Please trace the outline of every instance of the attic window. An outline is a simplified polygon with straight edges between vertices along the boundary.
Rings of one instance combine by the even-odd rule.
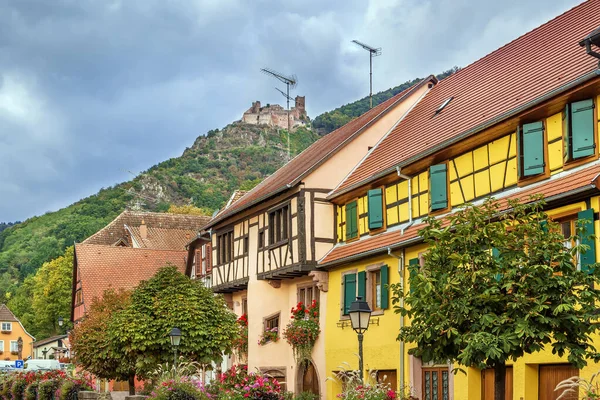
[[[450,97],[444,101],[438,108],[435,112],[435,115],[439,114],[453,99],[455,97]]]

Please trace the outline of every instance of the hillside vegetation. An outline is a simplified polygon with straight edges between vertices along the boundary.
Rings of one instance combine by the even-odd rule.
[[[186,149],[180,157],[169,159],[141,173],[132,180],[102,190],[65,208],[13,224],[0,223],[0,303],[7,302],[15,314],[23,319],[27,329],[39,340],[58,331],[52,323],[58,313],[63,314],[70,308],[70,296],[56,296],[62,303],[35,301],[37,293],[49,290],[44,284],[48,272],[58,265],[67,266],[72,253],[64,251],[75,242],[80,242],[106,225],[126,208],[164,212],[178,210],[192,210],[210,215],[213,211],[223,206],[235,189],[249,190],[284,164],[287,159],[287,131],[279,129],[235,122],[222,129],[212,130],[197,138],[191,147]],[[316,117],[312,129],[300,128],[290,134],[291,157],[298,154],[320,137],[314,128],[326,134],[368,110],[368,97]],[[374,105],[381,103],[418,80],[412,80],[374,96]],[[53,288],[60,293],[70,293],[70,274],[66,280],[60,281],[61,288]],[[456,71],[455,68],[438,75],[442,78]]]

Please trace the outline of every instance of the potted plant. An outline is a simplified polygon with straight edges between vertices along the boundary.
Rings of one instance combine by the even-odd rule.
[[[287,342],[292,346],[295,358],[298,364],[301,364],[310,361],[313,348],[320,332],[319,321],[319,306],[315,299],[308,307],[300,301],[296,307],[291,309],[291,320],[286,327],[283,334]]]
[[[278,342],[279,338],[278,331],[278,327],[274,327],[270,329],[266,328],[263,333],[260,337],[258,343],[261,346],[265,345],[270,342]]]

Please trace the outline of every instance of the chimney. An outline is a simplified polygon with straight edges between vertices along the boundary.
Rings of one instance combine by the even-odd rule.
[[[147,227],[144,220],[142,220],[140,227],[140,235],[142,239],[143,240],[147,239]]]

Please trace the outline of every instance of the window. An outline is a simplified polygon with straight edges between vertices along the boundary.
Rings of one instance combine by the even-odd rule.
[[[343,298],[342,311],[343,315],[348,315],[348,313],[351,303],[356,300],[357,292],[357,273],[349,273],[344,275],[343,276]]]
[[[3,352],[4,350],[4,341],[2,340],[0,340],[0,352]]]
[[[448,367],[443,367],[441,368],[423,368],[422,373],[423,374],[422,379],[423,389],[422,391],[424,400],[449,400],[449,371]]]
[[[80,287],[76,292],[75,295],[75,305],[80,305],[82,302],[82,291]]]
[[[430,212],[439,211],[448,208],[448,192],[447,169],[447,163],[434,165],[429,168],[429,173],[430,177],[429,181],[430,185]]]
[[[563,117],[564,146],[565,148],[564,154],[565,162],[573,161],[579,159],[591,156],[596,154],[595,132],[594,127],[595,122],[594,113],[594,103],[592,99],[587,99],[566,105]]]
[[[383,204],[383,190],[380,188],[376,189],[370,190],[368,192],[368,225],[370,230],[380,229],[384,227]]]
[[[371,307],[375,311],[389,308],[389,291],[387,286],[389,283],[389,269],[387,265],[384,265],[356,273],[357,272],[350,272],[343,275],[342,306],[342,315],[347,315],[351,304],[359,297],[369,302]],[[366,283],[369,279],[369,284]]]
[[[1,331],[3,331],[7,332],[12,331],[12,323],[10,322],[2,322],[1,325]]]
[[[247,234],[243,239],[243,254],[246,255],[248,254],[249,250],[249,238]]]
[[[242,310],[241,310],[243,315],[247,315],[248,313],[248,305],[247,298],[243,298],[241,302],[241,306]]]
[[[591,265],[595,264],[595,239],[592,237],[595,235],[594,228],[594,209],[590,209],[557,219],[556,221],[559,225],[559,229],[565,239],[564,244],[567,249],[571,249],[573,246],[581,243],[590,246],[588,250],[577,255],[575,260],[578,270],[590,271]],[[576,232],[578,221],[585,221],[582,227],[583,231],[580,235],[576,236]]]
[[[310,286],[298,287],[298,302],[302,302],[307,305],[313,304],[311,303],[315,299],[318,303],[320,299],[320,294],[319,290],[315,284]]]
[[[349,203],[345,205],[346,219],[346,241],[358,237],[358,213],[357,202],[356,200]]]
[[[231,262],[234,256],[233,239],[233,231],[230,231],[217,235],[217,247],[218,251],[217,254],[218,260],[218,264],[221,264]]]
[[[280,313],[278,313],[271,316],[264,318],[264,332],[270,331],[276,333],[276,336],[279,336],[279,329]]]
[[[282,242],[287,241],[288,237],[288,227],[289,211],[289,207],[290,206],[286,205],[278,209],[269,213],[269,245],[278,244]]]
[[[14,340],[11,340],[10,345],[10,349],[11,353],[14,352],[18,352],[18,342]]]
[[[545,145],[545,138],[543,121],[539,121],[531,123],[525,124],[520,127],[518,132],[519,158],[520,158],[519,173],[519,178],[525,178],[546,173],[546,168],[545,153],[544,149]]]
[[[265,236],[264,231],[260,231],[258,235],[258,245],[259,249],[261,249],[263,248],[265,244],[264,240]]]

